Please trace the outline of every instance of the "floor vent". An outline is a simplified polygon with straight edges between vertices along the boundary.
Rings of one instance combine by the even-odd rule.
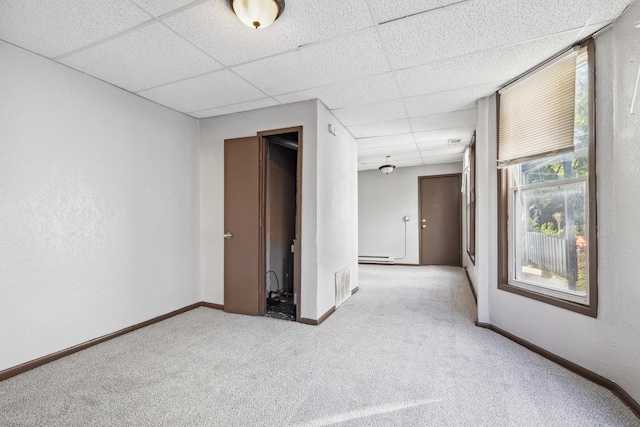
[[[348,267],[335,273],[335,304],[336,308],[341,304],[351,295],[350,274],[350,267]]]

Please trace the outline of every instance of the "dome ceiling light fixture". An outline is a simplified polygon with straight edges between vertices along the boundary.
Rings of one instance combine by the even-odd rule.
[[[239,19],[246,25],[258,29],[266,28],[276,20],[282,13],[285,7],[285,0],[228,0],[230,6]]]
[[[386,158],[385,165],[379,167],[379,170],[383,173],[388,175],[389,174],[394,170],[396,166],[394,165],[389,164],[389,160],[390,156],[386,156]]]

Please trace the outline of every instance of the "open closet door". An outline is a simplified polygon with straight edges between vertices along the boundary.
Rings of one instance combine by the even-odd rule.
[[[261,190],[262,159],[260,137],[253,137],[225,140],[224,149],[224,234],[224,259],[224,309],[228,312],[252,315],[264,315],[264,303],[263,276],[260,272],[264,270],[263,251],[263,231],[261,205],[263,196]]]

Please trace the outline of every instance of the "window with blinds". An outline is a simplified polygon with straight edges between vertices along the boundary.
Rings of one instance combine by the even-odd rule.
[[[552,61],[522,77],[504,88],[500,92],[498,166],[502,167],[548,155],[562,153],[574,148],[574,124],[576,69],[579,57],[586,53],[586,46],[583,50],[573,49]]]
[[[583,45],[562,54],[551,61],[533,70],[501,90],[498,99],[498,158],[500,199],[499,218],[499,281],[498,288],[594,317],[597,316],[597,272],[595,182],[594,94],[595,82],[593,41],[589,40]]]

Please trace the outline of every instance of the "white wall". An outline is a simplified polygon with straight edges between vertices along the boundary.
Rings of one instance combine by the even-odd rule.
[[[386,175],[377,170],[359,171],[358,176],[358,225],[359,229],[358,240],[358,254],[362,256],[390,256],[401,258],[404,253],[405,236],[403,217],[409,214],[410,220],[407,224],[407,244],[406,257],[396,260],[397,263],[410,264],[419,264],[419,236],[418,177],[423,176],[457,173],[462,173],[462,163],[444,164],[402,168],[397,168],[391,174]]]
[[[302,204],[301,293],[301,316],[308,319],[317,319],[335,304],[335,272],[348,266],[352,267],[352,286],[357,286],[357,183],[356,142],[321,103],[315,100],[298,103],[285,105],[201,120],[201,162],[202,290],[203,300],[218,304],[224,304],[224,284],[223,263],[224,249],[222,236],[224,223],[223,194],[224,140],[255,135],[261,131],[298,126],[303,126]],[[337,125],[338,137],[331,136],[326,129],[329,121]]]
[[[198,121],[172,111],[100,81],[0,41],[0,237],[0,371],[118,330],[199,301],[199,258]]]
[[[318,107],[317,168],[318,178],[317,193],[317,215],[318,293],[318,316],[321,316],[335,305],[335,273],[350,266],[351,274],[351,290],[358,285],[358,184],[357,157],[357,142],[337,120],[323,104],[319,102]],[[328,130],[328,123],[334,124],[337,136],[330,134]]]
[[[541,347],[618,383],[636,400],[640,402],[640,312],[638,305],[640,290],[638,283],[636,230],[640,208],[640,144],[640,110],[633,115],[629,114],[629,106],[640,55],[640,30],[635,29],[632,24],[640,19],[640,2],[636,1],[610,30],[596,38],[596,85],[598,205],[598,273],[599,307],[596,319],[506,292],[497,289],[497,246],[494,210],[497,203],[495,180],[495,99],[481,100],[478,107],[481,118],[478,125],[479,203],[479,241],[477,269],[479,291],[483,297],[479,299],[479,321],[493,324]]]
[[[317,100],[303,102],[204,119],[200,120],[201,146],[200,158],[201,218],[201,274],[202,296],[204,301],[224,305],[224,247],[223,243],[224,209],[224,139],[255,136],[258,132],[298,126],[303,126],[302,205],[302,246],[301,250],[302,264],[301,317],[316,319],[317,308],[316,284],[317,272],[316,224],[317,176],[316,170],[317,160]]]

